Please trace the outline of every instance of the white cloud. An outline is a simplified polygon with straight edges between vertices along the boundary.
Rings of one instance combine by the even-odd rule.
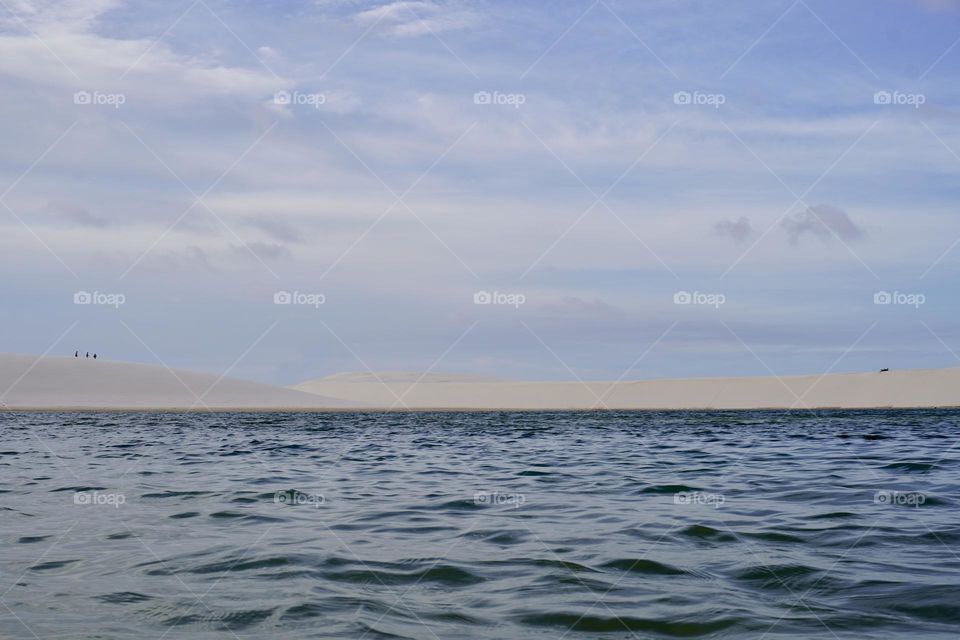
[[[437,3],[419,0],[398,0],[362,11],[354,15],[354,20],[364,25],[383,24],[388,32],[401,37],[416,37],[428,34],[467,28],[477,24],[479,16],[474,12],[458,5]]]

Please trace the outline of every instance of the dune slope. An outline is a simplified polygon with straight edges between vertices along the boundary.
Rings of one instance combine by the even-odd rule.
[[[46,357],[0,354],[0,402],[8,409],[134,409],[197,410],[216,409],[293,410],[339,408],[346,404],[342,401],[280,387],[228,378],[218,380],[219,376],[179,370],[172,371],[157,365],[66,357]]]

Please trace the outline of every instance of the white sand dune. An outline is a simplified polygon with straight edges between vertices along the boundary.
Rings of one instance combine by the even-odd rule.
[[[606,408],[615,409],[717,409],[796,408],[945,407],[960,406],[960,369],[941,369],[780,377],[716,378],[619,382],[531,382],[451,380],[446,376],[432,374],[417,382],[418,375],[389,373],[367,374],[341,374],[297,384],[294,389],[379,408],[410,409],[507,409],[530,410]]]
[[[297,410],[468,409],[489,410],[639,409],[859,408],[960,406],[960,369],[918,370],[815,376],[687,379],[620,382],[524,382],[458,374],[420,374],[400,372],[338,374],[285,388],[154,365],[65,357],[40,357],[25,355],[0,355],[0,408],[18,409],[217,410]]]
[[[0,400],[8,409],[89,409],[236,410],[301,410],[342,408],[345,402],[295,390],[228,378],[219,380],[217,375],[168,369],[163,366],[68,357],[46,357],[0,354]]]

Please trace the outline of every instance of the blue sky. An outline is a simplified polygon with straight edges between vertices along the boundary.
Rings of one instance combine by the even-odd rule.
[[[960,345],[955,284],[960,256],[958,94],[960,2],[946,1],[704,3],[700,2],[478,2],[329,0],[270,2],[71,0],[5,0],[0,9],[0,86],[4,95],[0,157],[0,260],[3,266],[0,351],[38,353],[92,349],[108,356],[288,384],[348,369],[458,371],[537,379],[793,374],[956,365]],[[123,294],[123,305],[74,304],[81,291]],[[474,304],[479,291],[520,294],[524,304]],[[275,293],[322,294],[323,304],[274,304]],[[678,292],[699,293],[690,305],[674,303]],[[875,304],[874,295],[890,291],[891,304]]]

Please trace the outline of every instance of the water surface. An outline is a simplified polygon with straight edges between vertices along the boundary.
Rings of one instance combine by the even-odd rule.
[[[960,634],[959,411],[757,412],[274,414],[1,413],[0,427],[0,637],[21,638],[788,638],[957,638]]]

